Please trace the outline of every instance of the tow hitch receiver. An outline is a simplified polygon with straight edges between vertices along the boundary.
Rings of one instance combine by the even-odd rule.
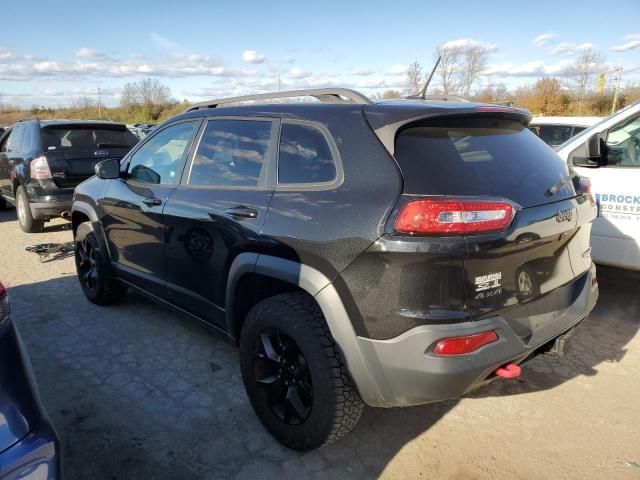
[[[494,372],[497,376],[508,379],[513,378],[520,376],[521,372],[521,368],[517,365],[513,363],[511,363],[499,368]]]

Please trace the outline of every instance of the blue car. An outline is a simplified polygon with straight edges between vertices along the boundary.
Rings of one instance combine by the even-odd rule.
[[[0,480],[53,480],[61,478],[61,455],[58,437],[41,403],[30,362],[17,330],[10,317],[9,299],[5,288],[0,282]]]

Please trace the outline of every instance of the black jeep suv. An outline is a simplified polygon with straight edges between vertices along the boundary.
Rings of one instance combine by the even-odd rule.
[[[104,121],[55,120],[51,121],[25,120],[17,123],[8,129],[0,139],[0,209],[6,208],[7,202],[16,205],[20,227],[26,232],[41,232],[45,222],[58,215],[69,219],[73,190],[78,184],[93,175],[95,163],[108,158],[121,159],[137,142],[137,138],[122,124]]]
[[[586,180],[576,176],[527,126],[531,116],[524,110],[463,102],[420,100],[372,102],[362,95],[347,89],[322,89],[227,99],[199,104],[158,127],[123,159],[102,161],[96,168],[97,176],[76,187],[72,215],[77,270],[84,293],[93,302],[104,305],[119,300],[130,285],[214,327],[239,344],[242,375],[250,401],[263,424],[281,443],[298,450],[311,449],[344,436],[356,423],[365,404],[382,407],[414,405],[458,397],[498,377],[518,376],[520,363],[540,353],[561,353],[571,331],[593,309],[598,293],[588,237],[597,210]],[[319,102],[236,105],[242,101],[305,95],[315,97]]]

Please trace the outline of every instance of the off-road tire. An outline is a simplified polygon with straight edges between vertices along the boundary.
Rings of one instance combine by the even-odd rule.
[[[251,403],[259,419],[270,433],[285,446],[298,451],[308,451],[336,441],[351,431],[358,421],[364,409],[364,405],[350,376],[319,307],[312,297],[303,292],[291,292],[271,297],[255,305],[247,315],[240,336],[240,358],[243,381]],[[293,341],[304,358],[311,379],[312,397],[310,412],[302,424],[290,425],[277,416],[268,405],[260,388],[254,372],[256,343],[261,337],[261,333],[271,329],[281,331]]]
[[[82,289],[87,299],[98,305],[109,305],[121,301],[126,294],[127,288],[118,280],[110,276],[110,263],[107,254],[100,246],[91,222],[84,222],[78,226],[74,238],[74,253],[78,277]],[[90,270],[91,281],[87,282],[86,275]]]

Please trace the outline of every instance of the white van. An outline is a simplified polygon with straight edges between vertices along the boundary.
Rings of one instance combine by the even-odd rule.
[[[605,119],[567,141],[557,149],[557,154],[575,168],[578,174],[589,177],[598,203],[598,217],[593,224],[591,241],[592,245],[592,256],[595,262],[631,269],[640,270],[640,101]]]
[[[528,128],[549,145],[553,147],[557,147],[584,130],[601,121],[602,117],[588,116],[579,117],[575,116],[534,116]]]

